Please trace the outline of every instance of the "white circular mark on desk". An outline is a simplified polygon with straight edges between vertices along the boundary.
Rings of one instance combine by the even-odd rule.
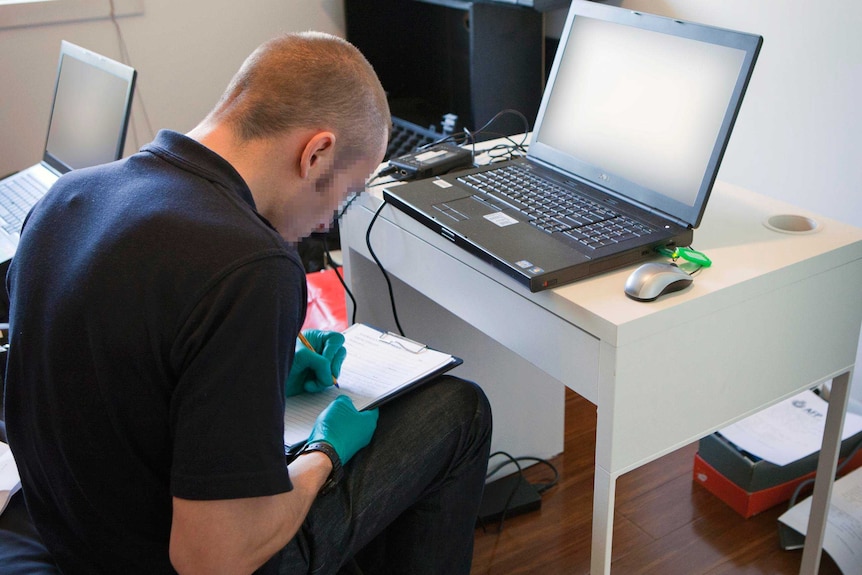
[[[777,232],[791,234],[806,234],[818,232],[822,227],[818,221],[812,218],[806,216],[791,214],[779,214],[768,217],[763,223],[767,228]]]

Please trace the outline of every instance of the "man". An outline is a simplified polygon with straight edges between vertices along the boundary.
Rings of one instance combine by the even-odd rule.
[[[283,410],[291,408],[291,396],[330,386],[343,357],[338,334],[312,333],[315,352],[294,350],[306,305],[305,275],[294,246],[299,239],[328,222],[351,190],[358,190],[383,157],[390,120],[385,95],[370,65],[351,44],[325,34],[290,34],[264,44],[247,59],[212,112],[186,136],[165,130],[130,159],[65,175],[28,217],[7,281],[11,304],[6,416],[9,440],[20,468],[27,507],[46,546],[63,573],[332,573],[355,561],[365,573],[469,573],[473,524],[484,482],[490,438],[490,412],[486,398],[475,385],[447,376],[373,411],[358,413],[349,400],[337,399],[319,418],[306,449],[285,466],[282,432]]]

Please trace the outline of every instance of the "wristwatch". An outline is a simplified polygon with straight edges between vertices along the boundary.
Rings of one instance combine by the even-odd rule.
[[[332,490],[342,478],[343,474],[343,470],[339,456],[331,444],[324,441],[316,441],[306,445],[299,454],[315,451],[321,452],[328,456],[332,465],[332,469],[327,479],[321,488],[320,494],[325,494]]]

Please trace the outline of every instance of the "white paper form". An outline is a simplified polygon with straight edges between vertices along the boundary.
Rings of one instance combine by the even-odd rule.
[[[720,434],[740,449],[774,464],[783,466],[820,450],[824,431],[828,403],[812,391],[808,390],[720,430]],[[845,416],[842,440],[862,431],[862,416],[849,412]]]
[[[338,388],[331,387],[320,393],[306,393],[286,398],[284,439],[287,446],[307,439],[318,414],[340,395],[349,395],[358,411],[364,409],[397,392],[406,386],[421,379],[451,363],[454,359],[451,355],[427,348],[423,345],[386,334],[363,324],[354,324],[344,331],[346,355],[338,379]]]
[[[862,467],[837,480],[833,487],[824,538],[823,548],[832,558],[845,575],[854,575],[862,573]],[[806,534],[811,505],[811,497],[808,497],[780,516],[778,520],[802,534]]]
[[[0,441],[0,514],[4,510],[13,494],[21,487],[20,479],[16,464],[10,448],[6,443]]]

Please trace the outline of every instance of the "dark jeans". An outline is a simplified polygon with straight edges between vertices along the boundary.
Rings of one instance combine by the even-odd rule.
[[[381,407],[377,430],[371,443],[347,463],[344,477],[335,490],[317,498],[300,532],[282,552],[280,574],[333,574],[353,558],[364,574],[457,575],[470,573],[475,521],[482,494],[490,447],[491,413],[487,398],[477,385],[454,377],[444,376]]]

